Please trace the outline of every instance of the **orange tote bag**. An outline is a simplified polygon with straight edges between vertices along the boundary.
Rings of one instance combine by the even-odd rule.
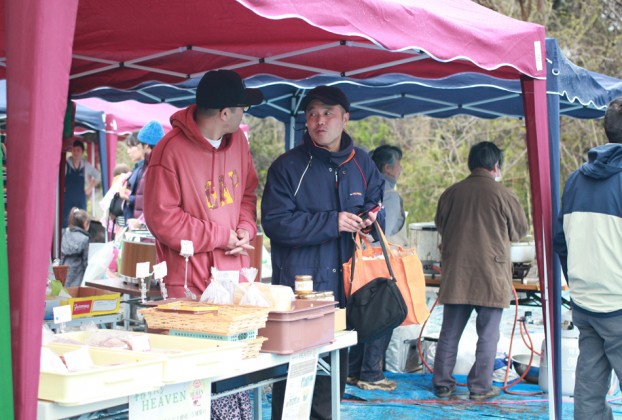
[[[376,228],[390,255],[390,262],[400,291],[408,308],[408,314],[402,325],[421,324],[429,317],[429,311],[425,301],[425,280],[422,265],[414,249],[405,248],[388,242],[379,225],[375,223]],[[353,257],[355,261],[355,271],[352,276],[352,258],[343,265],[343,278],[346,297],[348,297],[357,290],[368,282],[378,277],[390,277],[381,247],[373,247],[365,237],[357,233],[355,237],[355,249]]]

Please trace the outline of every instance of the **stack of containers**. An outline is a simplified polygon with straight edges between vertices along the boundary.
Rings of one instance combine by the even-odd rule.
[[[149,329],[167,330],[170,336],[190,337],[233,342],[240,342],[245,344],[243,358],[249,358],[256,357],[261,349],[263,343],[267,338],[258,336],[258,330],[266,326],[269,308],[233,305],[218,305],[201,302],[189,301],[180,301],[175,303],[141,310]]]

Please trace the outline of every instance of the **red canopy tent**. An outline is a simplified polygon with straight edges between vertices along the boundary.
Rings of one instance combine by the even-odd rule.
[[[78,93],[102,86],[127,88],[152,79],[172,84],[217,68],[235,69],[244,77],[265,73],[294,80],[322,73],[363,78],[394,72],[434,79],[461,72],[479,72],[522,82],[533,201],[534,230],[543,291],[551,273],[551,213],[545,77],[545,32],[542,26],[514,20],[466,0],[344,0],[332,3],[321,0],[296,1],[234,0],[23,0],[4,2],[3,17],[6,29],[0,40],[0,77],[8,80],[8,206],[9,274],[15,413],[17,419],[35,419],[43,305],[32,304],[43,300],[54,216],[55,176],[58,172],[60,151],[63,115],[68,92]]]

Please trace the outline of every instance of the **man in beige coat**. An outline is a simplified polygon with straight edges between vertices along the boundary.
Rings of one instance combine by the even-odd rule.
[[[510,252],[511,242],[520,240],[527,232],[527,220],[523,209],[514,193],[499,183],[503,158],[501,150],[491,142],[480,142],[471,148],[468,159],[468,164],[471,174],[465,179],[449,187],[439,198],[435,222],[442,237],[441,253],[442,277],[439,294],[439,303],[444,305],[443,321],[435,356],[433,382],[435,394],[441,398],[448,397],[455,391],[456,382],[452,375],[455,366],[459,341],[473,309],[477,312],[476,327],[478,338],[475,361],[466,379],[472,400],[483,400],[499,395],[500,389],[492,386],[492,375],[499,334],[499,329],[503,308],[508,307],[512,293],[512,266]]]

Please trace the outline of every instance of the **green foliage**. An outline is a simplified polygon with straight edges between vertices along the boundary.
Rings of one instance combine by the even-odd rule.
[[[516,193],[527,214],[531,218],[530,178],[527,163],[524,122],[507,118],[492,121],[466,117],[459,117],[442,120],[418,117],[391,120],[375,117],[360,121],[349,121],[348,130],[358,145],[370,150],[384,143],[399,145],[404,153],[402,174],[397,185],[409,214],[408,223],[433,220],[438,198],[444,189],[468,175],[466,160],[470,146],[482,140],[492,141],[505,151],[505,160],[502,182]],[[555,37],[565,54],[575,63],[587,69],[622,78],[622,0],[586,0],[582,1],[558,0],[479,0],[480,4],[508,16],[545,25],[548,36]],[[561,117],[561,182],[584,161],[589,148],[605,142],[601,120],[577,120]],[[283,151],[284,131],[281,124],[271,120],[257,120],[251,124],[251,148],[260,179],[260,198],[265,180],[265,174],[271,161]]]

